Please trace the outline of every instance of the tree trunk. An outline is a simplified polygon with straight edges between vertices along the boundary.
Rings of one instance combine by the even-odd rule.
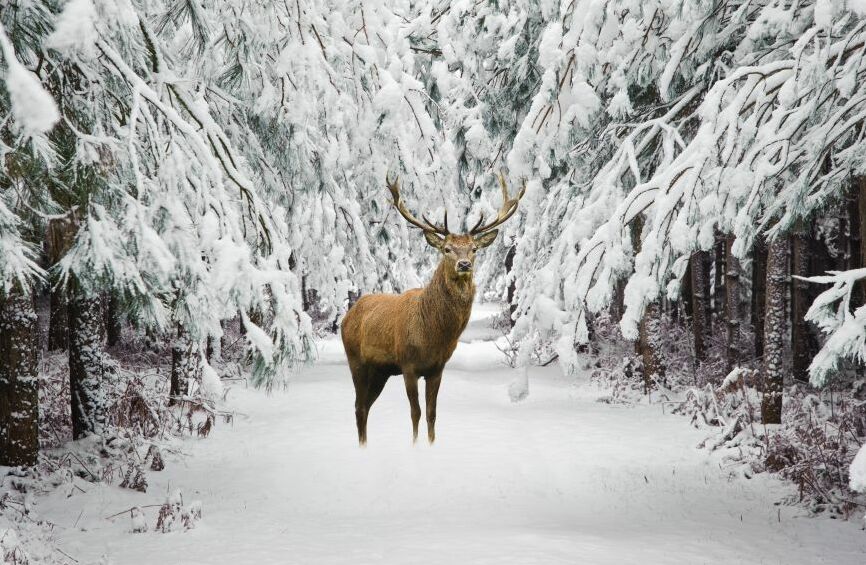
[[[645,392],[648,393],[654,381],[663,382],[665,377],[665,367],[661,355],[661,336],[660,319],[661,315],[659,301],[657,300],[647,305],[640,325],[639,340],[639,348],[643,363]]]
[[[614,285],[612,300],[610,308],[610,315],[613,320],[618,321],[622,319],[625,310],[624,299],[625,282],[622,280],[618,280]]]
[[[78,439],[91,434],[101,434],[105,421],[105,403],[104,392],[101,388],[104,380],[104,351],[102,331],[103,325],[100,297],[87,296],[79,286],[73,282],[68,303],[69,343],[69,366],[73,438]]]
[[[301,285],[302,303],[302,307],[305,312],[309,314],[311,306],[310,298],[308,289],[307,284],[307,280],[308,274],[301,275]]]
[[[217,355],[217,359],[222,360],[224,352],[227,346],[227,336],[226,331],[227,325],[226,320],[221,320],[220,323],[222,329],[222,333],[219,340],[219,351]]]
[[[680,288],[680,297],[679,301],[681,302],[684,317],[684,323],[688,323],[691,321],[693,313],[693,303],[692,305],[693,295],[691,260],[690,260],[685,272],[683,275]]]
[[[663,382],[665,377],[665,367],[661,355],[661,299],[658,298],[646,306],[639,328],[639,338],[635,345],[636,353],[642,357],[645,391],[648,395],[654,381]],[[633,248],[636,254],[640,251],[642,242],[641,237],[644,224],[643,216],[637,216],[632,222],[630,228]]]
[[[754,333],[755,349],[755,354],[758,359],[764,355],[764,320],[766,305],[767,254],[767,245],[761,235],[756,237],[753,249],[752,272],[752,310],[751,319]]]
[[[708,265],[709,259],[707,251],[698,251],[693,253],[690,260],[691,282],[692,293],[691,297],[692,325],[696,359],[700,362],[706,360],[707,354],[707,339],[710,332],[709,281]]]
[[[725,293],[726,315],[726,363],[728,372],[732,371],[740,362],[739,342],[741,318],[739,290],[740,268],[739,262],[733,254],[732,249],[735,239],[733,235],[727,235],[725,242]]]
[[[509,311],[509,327],[513,328],[515,323],[514,316],[517,308],[517,304],[515,299],[516,291],[516,277],[512,276],[513,265],[516,254],[516,245],[512,243],[506,254],[505,259],[506,280],[508,280],[507,293],[507,300]]]
[[[209,363],[213,360],[222,360],[222,352],[225,345],[225,329],[226,325],[224,320],[220,320],[220,324],[222,332],[218,339],[208,335],[206,342],[206,349],[205,354],[207,362]]]
[[[725,314],[725,307],[724,303],[725,297],[724,284],[725,280],[724,276],[725,270],[725,239],[721,236],[717,234],[714,250],[714,262],[712,298],[713,298],[713,319],[720,323]]]
[[[808,325],[804,319],[810,303],[809,296],[809,283],[792,277],[792,301],[791,305],[792,321],[791,342],[793,357],[793,375],[795,380],[808,383],[809,377],[808,369],[812,358],[812,351]],[[810,239],[808,231],[803,222],[799,220],[792,238],[792,274],[801,277],[809,276],[809,261]]]
[[[67,305],[64,291],[60,288],[53,288],[50,293],[49,322],[48,341],[47,346],[49,351],[53,351],[66,350],[68,343],[68,336]]]
[[[68,299],[67,290],[56,283],[51,290],[49,319],[48,350],[55,351],[67,349],[69,342]],[[49,220],[45,235],[45,249],[48,262],[51,267],[58,263],[73,244],[78,227],[74,217],[63,216]]]
[[[766,317],[764,333],[763,381],[764,387],[761,409],[763,423],[768,424],[781,424],[785,345],[786,339],[786,303],[788,272],[787,260],[788,242],[787,238],[777,237],[769,246],[767,258],[766,297]]]
[[[120,305],[115,293],[111,292],[108,297],[105,320],[106,337],[107,345],[111,347],[115,346],[120,342],[122,330],[122,322],[120,312]]]
[[[0,466],[34,465],[37,461],[38,445],[38,365],[37,361],[38,335],[37,319],[32,296],[17,285],[4,297],[0,297]]]
[[[866,176],[857,178],[856,187],[856,198],[857,202],[856,217],[851,218],[851,223],[850,228],[852,243],[851,256],[851,261],[853,265],[848,268],[862,268],[866,259]],[[856,298],[852,297],[852,306],[856,308],[866,303],[866,281],[860,280],[854,287],[860,291],[855,293]]]
[[[175,338],[172,344],[172,366],[170,380],[169,405],[173,405],[188,392],[189,382],[196,377],[200,367],[199,353],[195,344],[182,325],[178,324]]]

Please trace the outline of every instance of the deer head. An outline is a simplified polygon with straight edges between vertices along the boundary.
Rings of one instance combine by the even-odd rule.
[[[509,195],[508,187],[504,177],[501,173],[498,178],[502,192],[503,203],[495,219],[485,225],[483,212],[476,224],[465,234],[451,234],[448,228],[447,209],[444,214],[443,223],[438,225],[430,221],[424,214],[420,221],[408,211],[400,196],[398,179],[391,180],[386,176],[386,183],[392,196],[392,203],[405,220],[412,226],[422,230],[428,244],[438,250],[443,255],[443,261],[452,266],[458,277],[472,277],[476,252],[492,244],[498,234],[497,227],[510,218],[516,211],[526,189],[525,180],[517,195],[513,199]]]

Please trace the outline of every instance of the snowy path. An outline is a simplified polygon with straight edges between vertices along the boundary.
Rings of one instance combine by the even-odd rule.
[[[189,457],[170,459],[165,472],[151,474],[148,494],[91,485],[89,494],[65,499],[58,493],[38,502],[39,513],[58,524],[57,541],[62,550],[84,562],[107,555],[112,564],[332,563],[507,564],[747,563],[858,564],[866,563],[866,535],[855,524],[804,518],[798,508],[773,506],[786,491],[780,482],[764,477],[729,480],[716,460],[693,448],[704,435],[654,407],[623,408],[593,402],[597,394],[590,386],[564,379],[554,367],[532,375],[530,397],[520,405],[509,402],[506,386],[513,377],[490,342],[463,343],[446,371],[440,397],[436,447],[411,446],[408,407],[400,377],[391,380],[370,415],[368,449],[356,447],[352,384],[338,342],[324,345],[320,364],[298,375],[287,392],[268,397],[256,391],[236,390],[230,394],[231,407],[250,416],[231,425],[220,424],[206,441],[189,440]],[[191,532],[130,534],[127,516],[110,521],[104,517],[136,504],[157,504],[169,487],[182,489],[187,499],[202,499],[204,521]],[[464,337],[483,337],[484,328],[474,327]]]

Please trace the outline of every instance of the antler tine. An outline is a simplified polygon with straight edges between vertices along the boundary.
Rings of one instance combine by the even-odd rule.
[[[504,175],[501,171],[497,177],[501,188],[502,194],[503,204],[509,200],[509,194],[506,180],[505,179]]]
[[[437,233],[444,236],[448,235],[447,224],[447,214],[446,217],[446,226],[444,230],[429,221],[426,217],[422,216],[423,222],[417,219],[406,207],[401,198],[399,190],[400,190],[397,177],[392,181],[388,175],[386,175],[386,184],[392,196],[392,203],[404,219],[412,225],[424,231]]]
[[[450,234],[447,225],[447,213],[446,211],[445,216],[444,224],[441,226],[431,221],[426,215],[422,215],[422,219],[434,230],[441,235],[446,235]]]
[[[507,183],[502,172],[498,176],[499,183],[502,191],[503,202],[495,220],[488,224],[482,225],[483,219],[483,215],[472,229],[469,234],[476,235],[489,231],[505,222],[516,212],[519,202],[525,193],[526,189],[526,181],[524,178],[521,188],[518,193],[514,198],[509,198]]]

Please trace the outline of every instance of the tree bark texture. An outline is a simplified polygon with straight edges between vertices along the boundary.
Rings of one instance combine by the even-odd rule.
[[[517,245],[512,244],[509,248],[506,254],[505,259],[506,280],[508,280],[507,293],[507,300],[509,311],[509,327],[513,328],[515,323],[514,317],[517,307],[515,296],[516,296],[516,277],[511,277]]]
[[[852,240],[851,259],[852,266],[848,268],[862,268],[866,262],[866,176],[857,178],[856,185],[856,217],[851,218],[851,223],[850,227]],[[852,306],[856,308],[866,303],[866,281],[859,281],[855,287],[860,291],[856,293],[856,299],[852,299]]]
[[[709,257],[707,251],[697,251],[690,257],[691,287],[692,293],[691,297],[692,325],[696,359],[700,362],[705,360],[707,356],[707,348],[711,322],[709,300],[710,296]]]
[[[170,392],[169,405],[176,404],[180,398],[188,392],[189,382],[196,377],[201,366],[197,344],[190,338],[189,334],[182,325],[178,324],[175,338],[172,344],[172,365],[170,381]]]
[[[757,236],[753,248],[752,273],[752,308],[751,320],[753,324],[755,356],[760,359],[764,353],[764,336],[766,299],[767,265],[767,246],[762,236]]]
[[[809,275],[809,264],[810,240],[809,233],[802,221],[797,226],[792,236],[792,247],[791,270],[793,275],[792,279],[791,306],[791,316],[792,320],[791,339],[793,362],[792,370],[794,379],[803,382],[808,382],[809,378],[808,370],[813,354],[808,325],[805,320],[805,316],[811,301],[809,295],[810,285],[807,281],[799,280],[795,276],[804,277]]]
[[[714,249],[714,258],[713,283],[712,294],[714,319],[721,324],[725,311],[725,294],[724,287],[725,279],[724,275],[725,271],[725,238],[717,234]]]
[[[665,375],[665,368],[661,353],[661,299],[657,298],[646,306],[639,328],[639,336],[635,345],[636,353],[642,357],[645,392],[648,393],[652,386],[654,381],[664,381]],[[632,244],[636,254],[641,248],[641,238],[644,222],[642,215],[633,220],[630,227]]]
[[[111,292],[106,301],[107,306],[106,310],[105,323],[106,342],[108,346],[113,347],[117,345],[120,341],[122,332],[122,323],[119,300],[117,299],[116,294]]]
[[[639,336],[640,352],[643,362],[644,371],[645,391],[649,391],[654,381],[664,381],[665,375],[665,366],[661,354],[661,312],[658,300],[647,305],[640,326]]]
[[[764,387],[761,409],[763,423],[776,424],[781,423],[785,348],[787,329],[786,303],[788,272],[787,258],[788,252],[788,242],[786,238],[778,237],[768,245],[766,288],[766,309],[764,335],[763,379]]]
[[[27,466],[36,464],[38,451],[38,333],[37,318],[31,293],[26,292],[16,285],[6,296],[0,296],[0,466]]]
[[[735,239],[733,235],[728,235],[725,240],[725,294],[726,316],[726,364],[728,373],[741,362],[739,343],[741,320],[740,307],[740,267],[738,259],[734,256],[732,250]]]
[[[100,296],[88,296],[77,284],[73,284],[68,303],[69,343],[69,366],[73,438],[78,439],[91,434],[101,434],[105,421],[105,393],[103,386],[105,376],[102,309]]]
[[[48,340],[47,345],[49,351],[56,351],[65,350],[68,345],[68,333],[67,310],[68,308],[64,291],[59,288],[53,288],[50,293],[49,322]]]
[[[58,284],[53,284],[50,300],[48,346],[49,351],[65,350],[69,345],[69,327],[68,314],[69,308],[67,291]],[[54,266],[59,262],[73,244],[78,227],[74,214],[50,219],[48,223],[45,235],[45,249],[49,266]]]

